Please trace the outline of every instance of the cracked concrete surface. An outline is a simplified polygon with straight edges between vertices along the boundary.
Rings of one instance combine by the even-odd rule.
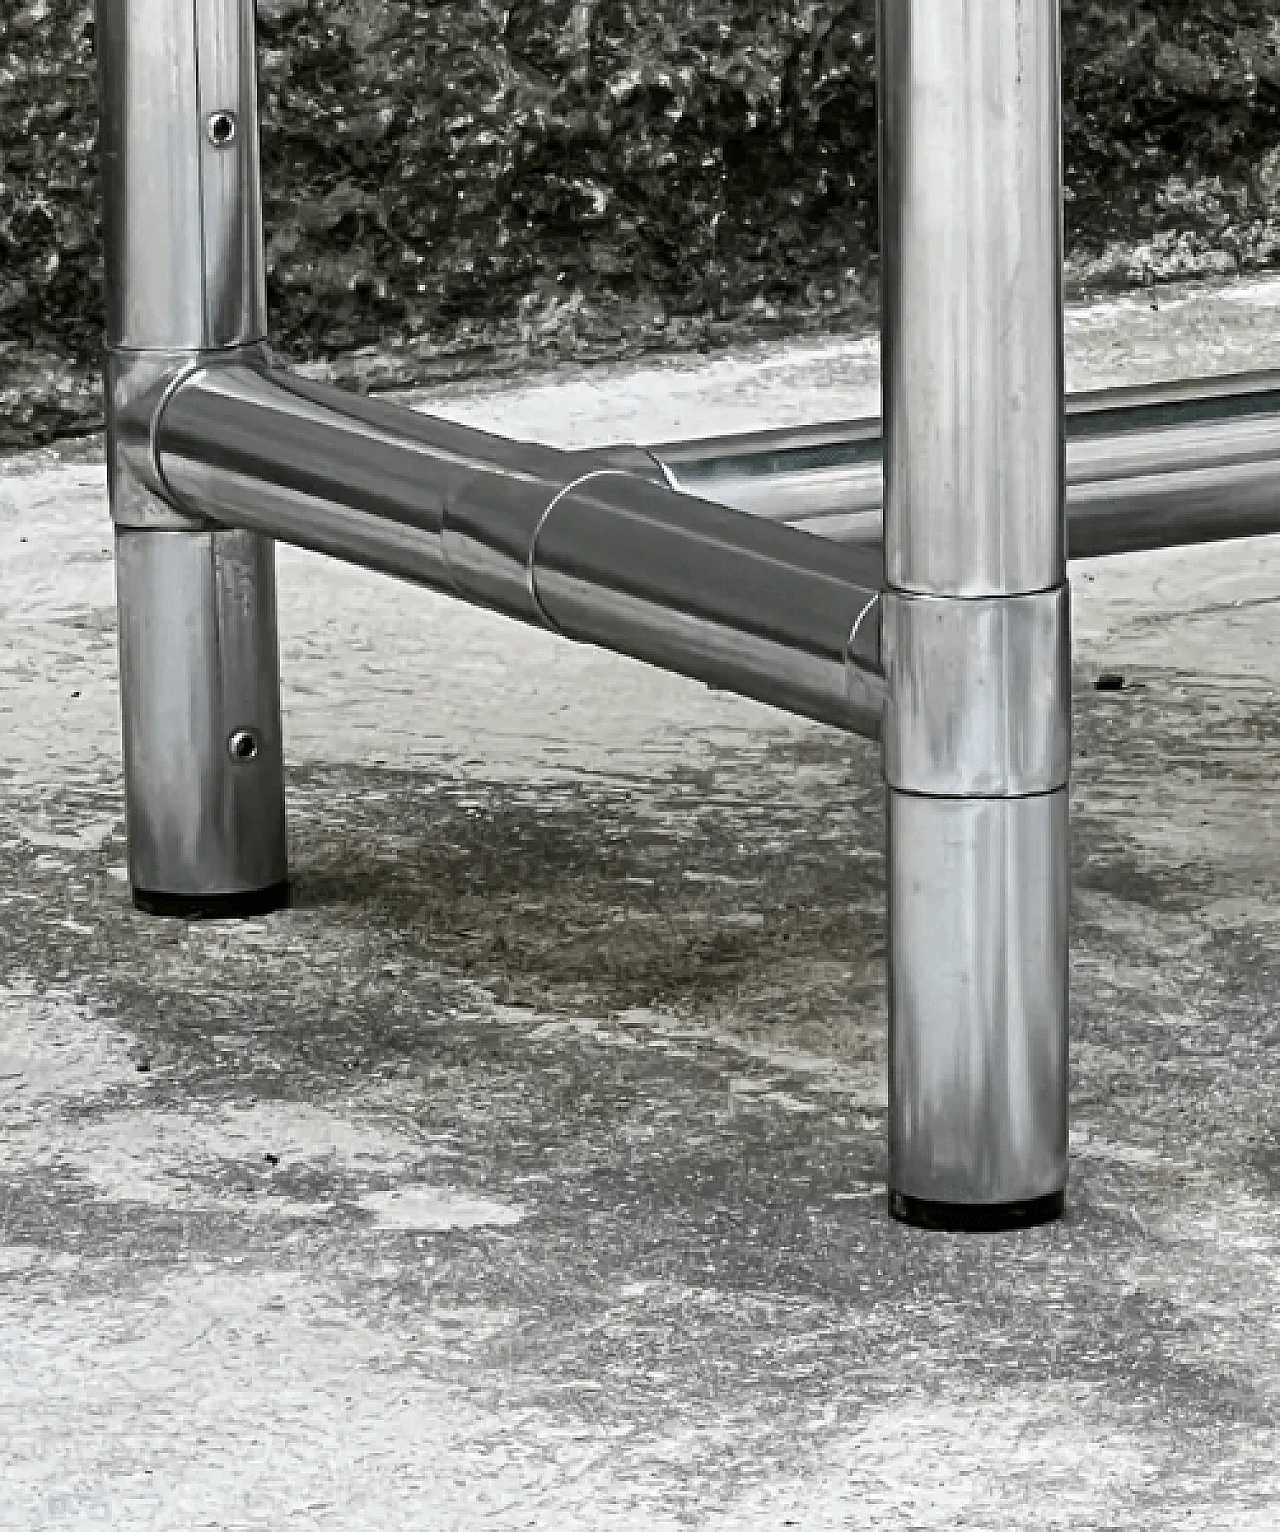
[[[1280,1390],[1278,1074],[1280,542],[1268,540],[1073,566],[1077,638],[1073,978],[1073,1168],[1067,1219],[1014,1236],[938,1236],[890,1225],[884,1211],[883,815],[876,753],[858,740],[314,557],[279,551],[294,907],[245,924],[183,924],[134,913],[124,878],[110,541],[97,443],[0,460],[0,1466],[0,1528],[675,1529],[1275,1527]],[[432,406],[493,428],[570,443],[689,435],[873,410],[875,345],[839,341],[443,393]],[[1280,364],[1279,285],[1261,283],[1076,309],[1067,324],[1072,386]],[[1124,673],[1122,692],[1093,688],[1102,669]]]

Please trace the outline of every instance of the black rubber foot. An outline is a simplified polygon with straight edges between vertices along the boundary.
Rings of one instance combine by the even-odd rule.
[[[958,1232],[994,1232],[1029,1227],[1052,1221],[1063,1215],[1066,1194],[1061,1191],[1035,1199],[999,1204],[956,1204],[920,1199],[891,1190],[889,1194],[889,1213],[895,1220],[928,1230]]]
[[[287,906],[289,901],[289,883],[285,881],[266,888],[231,894],[187,895],[160,893],[139,889],[133,889],[133,903],[138,910],[151,915],[196,920],[218,920],[254,918],[271,913]]]

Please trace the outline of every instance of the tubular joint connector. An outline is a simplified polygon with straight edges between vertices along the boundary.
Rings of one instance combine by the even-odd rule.
[[[883,734],[885,775],[889,786],[900,791],[943,797],[1017,798],[1055,791],[1068,783],[1071,751],[1069,586],[1028,595],[971,599],[922,596],[891,590],[884,592],[884,659],[888,688]]]

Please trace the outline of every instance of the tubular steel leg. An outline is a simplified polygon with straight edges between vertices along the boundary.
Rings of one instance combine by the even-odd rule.
[[[1058,0],[880,0],[881,146],[884,307],[885,534],[884,658],[888,691],[883,733],[889,798],[890,1207],[896,1218],[938,1228],[997,1228],[1041,1221],[1061,1212],[1067,1171],[1069,636],[1064,505]]]
[[[252,533],[217,530],[173,508],[156,464],[151,428],[158,403],[172,384],[204,357],[258,353],[266,333],[254,54],[254,0],[97,0],[107,261],[108,422],[109,482],[116,537],[124,750],[131,884],[136,905],[153,913],[199,916],[259,914],[286,902],[287,884],[273,543]]]

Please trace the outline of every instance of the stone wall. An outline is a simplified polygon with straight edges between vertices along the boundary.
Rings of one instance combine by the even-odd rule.
[[[527,0],[459,5],[449,0],[260,0],[261,79],[271,298],[276,343],[296,360],[330,359],[358,374],[352,355],[375,350],[365,381],[402,383],[460,369],[716,345],[748,335],[865,322],[876,300],[874,0]],[[1066,207],[1070,282],[1093,286],[1267,267],[1280,260],[1280,0],[1154,0],[1136,5],[1064,0]],[[101,299],[90,0],[9,0],[0,19],[0,444],[92,425]]]

